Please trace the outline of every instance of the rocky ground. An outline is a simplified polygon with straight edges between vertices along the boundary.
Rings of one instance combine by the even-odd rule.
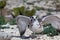
[[[44,35],[40,34],[36,34],[37,37],[36,37],[32,39],[32,37],[25,39],[27,38],[22,38],[20,37],[18,27],[17,29],[16,25],[12,25],[11,24],[10,29],[1,29],[1,31],[3,31],[12,35],[13,36],[15,37],[11,37],[13,38],[10,40],[60,40],[60,35],[58,35],[53,37],[47,36],[45,33]],[[4,8],[7,8],[11,10],[12,9],[16,7],[19,7],[24,5],[20,3],[23,3],[22,0],[15,0],[11,1],[13,0],[8,0],[7,3],[6,7]],[[47,3],[44,1],[39,2],[41,3],[34,3],[34,6],[37,6],[42,7],[46,9],[49,9],[47,8],[51,9],[55,10],[55,8],[56,10],[55,5],[52,4],[52,1],[50,1]],[[39,10],[41,11],[37,11],[36,14],[37,16],[38,14],[41,18],[43,15],[46,15],[47,11],[43,10]],[[32,34],[32,30],[31,32],[29,29],[27,29],[25,34],[23,35],[28,36]],[[60,13],[59,15],[60,12],[59,11],[57,15],[55,11],[54,12],[50,12],[53,14],[59,17],[60,17]],[[28,5],[24,3],[26,8],[27,6],[28,8]],[[31,9],[32,9],[32,5],[29,5]]]
[[[11,24],[10,29],[1,29],[1,31],[3,31],[12,35],[13,36],[11,40],[60,40],[60,35],[59,35],[52,37],[45,35],[47,34],[41,35],[43,34],[37,34],[33,37],[34,36],[27,37],[32,34],[32,30],[31,32],[28,28],[25,33],[24,35],[28,38],[21,37],[23,38],[20,37],[18,27],[17,29],[16,25],[12,25]],[[36,37],[35,38],[35,36],[36,36]]]

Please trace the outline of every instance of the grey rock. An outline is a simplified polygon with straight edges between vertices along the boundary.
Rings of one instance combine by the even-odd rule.
[[[11,40],[12,36],[13,35],[7,34],[9,33],[1,32],[0,30],[0,40]]]
[[[14,18],[13,17],[12,15],[5,15],[5,20],[9,22],[10,21]]]

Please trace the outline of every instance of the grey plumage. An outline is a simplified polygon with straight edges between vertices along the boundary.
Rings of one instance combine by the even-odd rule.
[[[28,27],[30,20],[30,18],[26,16],[18,15],[20,16],[17,16],[16,20],[17,24],[20,34],[21,37],[25,32],[26,30],[26,27]]]
[[[42,19],[42,23],[43,25],[47,23],[53,24],[52,25],[55,29],[60,30],[60,18],[56,16],[52,15],[48,15],[50,16],[47,16]]]
[[[43,28],[42,24],[41,26],[40,23],[40,18],[39,21],[36,17],[36,16],[29,17],[20,15],[18,17],[17,15],[16,22],[17,20],[17,25],[19,29],[20,35],[21,36],[25,33],[26,29],[27,26],[33,33],[38,33],[42,32]],[[28,26],[29,24],[29,28]]]

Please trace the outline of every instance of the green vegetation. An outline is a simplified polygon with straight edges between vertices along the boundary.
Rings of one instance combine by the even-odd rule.
[[[5,6],[6,5],[6,1],[0,1],[0,5],[1,17],[2,15],[2,10]]]
[[[13,10],[15,14],[14,15],[14,16],[18,16],[20,12],[19,9],[19,7],[15,8]]]
[[[53,28],[51,24],[47,24],[43,25],[44,27],[44,31],[41,33],[46,34],[49,36],[54,36],[59,34],[59,32],[56,32],[58,31],[54,28]]]
[[[0,1],[0,9],[4,8],[6,4],[6,2],[4,1]]]
[[[0,16],[0,25],[3,25],[7,23],[7,21],[6,21],[4,16]],[[16,25],[16,21],[17,20],[13,19],[9,22],[10,24],[11,25]]]
[[[26,10],[26,13],[23,15],[28,16],[33,16],[35,14],[36,10],[34,9],[30,10]]]
[[[0,25],[6,24],[8,22],[5,21],[5,17],[4,16],[0,16]]]
[[[16,20],[14,19],[10,21],[10,25],[16,25]]]
[[[49,13],[48,11],[47,15],[51,15],[50,11]]]
[[[13,9],[13,10],[15,14],[14,16],[22,15],[29,16],[33,16],[35,13],[36,12],[35,9],[29,10],[25,9],[25,7],[23,5],[22,7],[18,7]]]
[[[28,0],[23,0],[23,2],[26,2]]]
[[[23,5],[22,7],[18,7],[13,9],[14,13],[15,13],[14,16],[23,15],[23,14],[25,11],[25,7]]]
[[[10,28],[13,29],[15,28]]]

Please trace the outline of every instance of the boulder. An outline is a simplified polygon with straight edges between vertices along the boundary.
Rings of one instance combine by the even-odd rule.
[[[12,15],[5,15],[5,20],[9,22],[10,21],[14,18],[13,17]]]
[[[12,36],[13,35],[7,34],[9,33],[1,32],[0,30],[0,40],[11,40]]]

